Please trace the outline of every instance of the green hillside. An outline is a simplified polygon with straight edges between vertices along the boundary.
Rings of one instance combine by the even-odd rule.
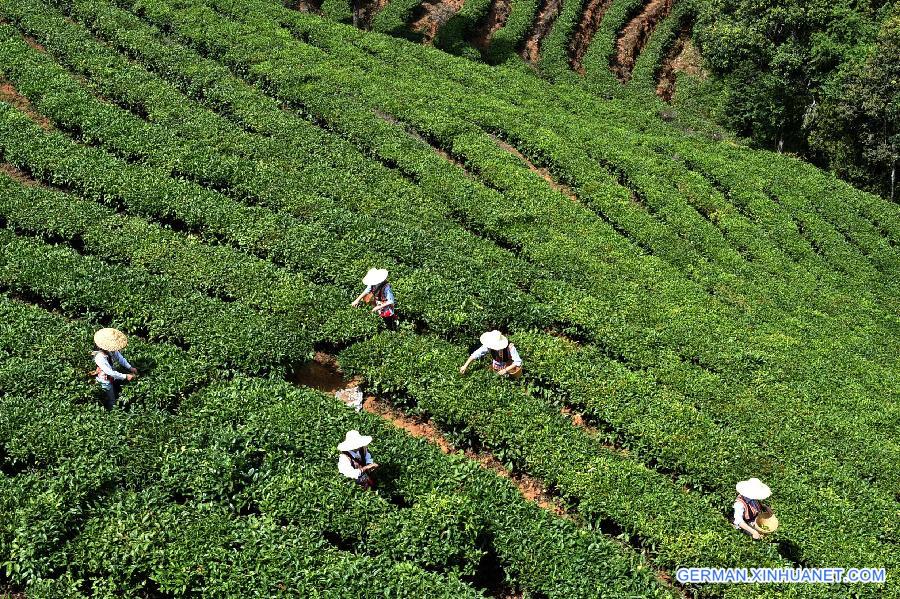
[[[398,0],[366,13],[372,32],[348,27],[349,7],[327,0],[311,14],[267,0],[0,0],[0,501],[0,589],[33,597],[757,597],[900,597],[900,208],[793,157],[746,147],[723,135],[695,108],[676,113],[655,95],[661,63],[690,46],[679,6],[616,0],[595,8],[596,31],[575,61],[569,41],[582,15],[572,5],[514,2],[502,28],[479,28],[497,5],[473,0],[451,15]],[[673,580],[678,567],[886,567],[884,585],[682,585]],[[128,358],[141,373],[108,413],[90,376],[93,330],[109,325],[129,333]],[[770,485],[781,528],[759,542],[735,531],[729,520],[737,481],[756,476]],[[521,381],[500,380],[488,371],[457,372],[483,331],[506,330],[525,361]],[[380,469],[378,493],[367,493],[338,475],[336,446],[350,428],[369,434]],[[343,376],[376,398],[359,414],[296,375],[315,355],[325,364],[335,355]],[[349,308],[369,267],[388,268],[400,315],[399,331],[389,331],[369,310]],[[532,65],[518,57],[538,11],[548,23]],[[615,34],[639,15],[660,22],[652,36],[639,27],[621,39]],[[631,38],[634,52],[610,67],[610,53]]]

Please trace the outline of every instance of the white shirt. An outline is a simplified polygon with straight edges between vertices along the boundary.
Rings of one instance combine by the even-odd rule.
[[[96,376],[97,381],[103,383],[108,383],[110,379],[125,380],[127,375],[116,371],[112,366],[106,352],[100,351],[94,352],[94,360],[100,372]],[[112,357],[116,360],[118,364],[131,371],[132,367],[120,352],[111,352]]]
[[[522,361],[514,345],[511,342],[508,346],[510,357],[514,366],[522,366]],[[487,346],[482,345],[471,354],[471,360],[477,360],[491,352]]]
[[[338,468],[340,473],[346,477],[355,480],[356,480],[363,474],[362,469],[354,468],[349,457],[342,451],[339,457]],[[373,459],[368,449],[366,449],[364,461],[361,458],[359,450],[356,450],[348,452],[358,463],[361,462],[365,465],[373,463]]]

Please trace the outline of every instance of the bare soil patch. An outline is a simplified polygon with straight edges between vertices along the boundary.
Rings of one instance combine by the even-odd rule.
[[[536,503],[544,509],[560,516],[567,516],[565,511],[541,482],[527,475],[511,473],[499,460],[490,453],[464,450],[466,457],[477,462],[483,467],[510,481],[525,498]],[[389,404],[369,395],[365,400],[363,409],[388,420],[395,426],[418,438],[422,438],[438,446],[443,453],[454,453],[458,451],[440,432],[433,424],[427,421],[409,416]]]
[[[27,44],[34,49],[40,52],[46,52],[46,48],[32,37],[27,35],[22,35]]]
[[[41,127],[45,130],[52,130],[52,125],[50,120],[36,111],[29,100],[17,91],[14,86],[7,81],[0,79],[0,101],[6,102],[27,115]]]
[[[319,12],[321,8],[321,0],[298,0],[293,6],[294,10],[302,12],[313,13],[315,14]]]
[[[1,172],[17,182],[30,187],[38,186],[40,183],[32,178],[27,173],[8,163],[0,163],[0,172]]]
[[[482,50],[486,50],[489,47],[491,39],[495,32],[505,25],[511,11],[511,0],[493,0],[491,5],[487,14],[477,27],[475,32],[470,41],[476,47]]]
[[[540,48],[543,40],[550,31],[561,9],[561,0],[543,0],[540,8],[529,33],[526,38],[520,53],[523,59],[533,64],[537,64],[540,54]]]
[[[409,27],[414,31],[421,33],[423,37],[422,41],[426,44],[431,44],[440,28],[462,8],[465,0],[425,0],[418,8]]]
[[[585,71],[582,62],[585,55],[594,36],[599,28],[606,11],[612,3],[612,0],[589,0],[582,14],[569,46],[569,62],[572,69],[583,75]]]
[[[673,0],[650,0],[644,7],[639,14],[626,24],[617,37],[616,50],[611,66],[612,70],[622,83],[626,83],[630,80],[635,63],[658,23],[671,12]]]
[[[683,61],[683,55],[685,51],[685,46],[689,41],[690,27],[683,27],[680,31],[672,46],[663,58],[658,71],[656,93],[660,98],[667,102],[671,103],[675,92],[679,61]]]

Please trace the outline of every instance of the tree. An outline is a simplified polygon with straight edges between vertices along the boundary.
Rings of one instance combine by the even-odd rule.
[[[831,169],[849,180],[894,199],[896,194],[898,153],[900,155],[900,14],[894,14],[883,22],[876,43],[870,46],[866,55],[845,65],[838,76],[827,86],[822,103],[809,124],[811,146],[825,157]]]

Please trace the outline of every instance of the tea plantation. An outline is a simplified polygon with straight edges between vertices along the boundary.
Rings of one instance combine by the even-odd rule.
[[[540,39],[541,69],[568,73],[549,81],[521,60],[490,60],[490,53],[525,46],[538,5],[520,1],[480,45],[467,43],[493,5],[471,0],[424,45],[404,33],[411,18],[431,18],[409,0],[393,0],[371,16],[368,32],[342,23],[351,7],[329,1],[306,12],[273,0],[0,0],[0,379],[0,596],[39,597],[900,597],[900,208],[786,154],[749,149],[687,117],[670,117],[656,90],[660,62],[680,30],[672,18],[644,36],[633,62],[612,70],[607,60],[621,27],[647,3],[613,0],[604,9],[573,70],[574,4],[557,4],[559,24]],[[674,578],[679,567],[886,567],[884,584],[683,585]],[[114,326],[130,336],[125,355],[139,372],[109,412],[91,376],[94,331]],[[291,375],[317,353],[336,356],[342,376],[392,408],[393,421],[371,409],[358,412]],[[755,541],[730,524],[736,482],[752,476],[770,484],[780,529]],[[524,359],[524,377],[514,382],[477,367],[463,377],[458,370],[482,332],[505,331]],[[369,493],[338,474],[336,446],[351,428],[371,436],[379,486]],[[369,267],[388,268],[400,318],[398,331],[352,302]],[[437,430],[443,445],[394,426],[398,419]],[[525,480],[540,486],[546,502],[521,492]]]

